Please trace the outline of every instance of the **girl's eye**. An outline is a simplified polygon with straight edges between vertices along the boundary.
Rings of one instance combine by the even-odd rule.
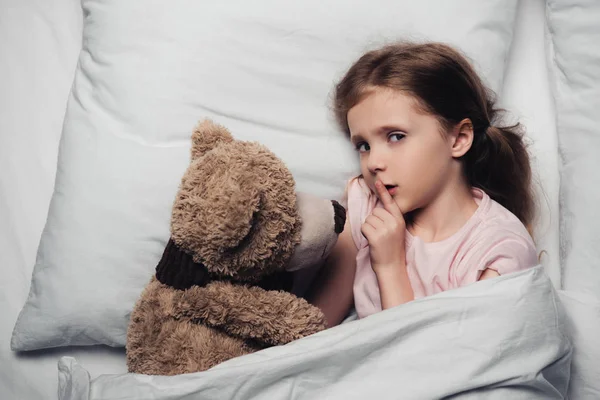
[[[360,152],[365,152],[370,150],[370,146],[365,142],[360,142],[356,144],[356,150]]]
[[[388,134],[388,139],[392,142],[397,142],[404,138],[405,136],[406,135],[401,133],[395,132]]]

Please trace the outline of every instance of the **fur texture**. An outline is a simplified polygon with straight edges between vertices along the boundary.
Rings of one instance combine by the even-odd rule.
[[[256,351],[261,347],[207,326],[185,319],[175,318],[175,308],[180,315],[183,304],[196,302],[204,296],[196,291],[188,296],[186,291],[180,291],[160,283],[153,277],[150,283],[144,290],[131,316],[127,341],[127,364],[130,372],[158,375],[173,375],[206,370],[226,360]]]
[[[170,375],[203,371],[231,358],[250,353],[269,346],[285,344],[324,329],[326,325],[322,311],[289,292],[262,289],[284,287],[285,268],[301,241],[302,223],[317,223],[317,216],[328,215],[329,222],[324,225],[321,216],[318,227],[329,234],[316,232],[308,242],[303,260],[307,265],[319,264],[338,238],[335,221],[341,214],[330,201],[315,201],[304,207],[308,214],[302,219],[298,208],[293,177],[281,160],[260,144],[234,140],[226,128],[207,122],[199,124],[192,137],[191,164],[184,175],[173,207],[171,223],[171,238],[157,270],[138,300],[131,315],[126,347],[129,372],[148,374]],[[324,206],[328,211],[320,211]]]
[[[256,286],[250,287],[217,281],[211,283],[205,287],[193,287],[188,290],[178,293],[175,297],[172,311],[175,318],[204,324],[223,331],[235,337],[256,342],[262,347],[285,344],[320,331],[325,328],[325,319],[323,314],[317,309],[304,300],[284,291],[267,291]]]
[[[209,151],[221,144],[232,142],[234,138],[226,128],[221,125],[216,124],[209,120],[204,120],[197,125],[192,135],[191,158],[193,161],[198,159]]]
[[[267,273],[281,269],[289,259],[295,246],[300,242],[300,220],[296,211],[295,183],[292,175],[282,162],[265,147],[257,143],[237,141],[226,142],[217,140],[218,146],[192,162],[182,179],[179,192],[173,206],[171,227],[172,237],[176,244],[194,256],[194,261],[204,263],[210,272],[240,280],[251,280],[257,276],[256,270],[262,270]],[[208,130],[213,141],[217,131],[213,128]],[[201,143],[198,138],[193,143]],[[201,151],[192,151],[197,155]],[[230,135],[225,131],[224,136]]]

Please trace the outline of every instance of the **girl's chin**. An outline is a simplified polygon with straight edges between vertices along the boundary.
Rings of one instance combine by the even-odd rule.
[[[412,204],[406,201],[406,199],[402,199],[397,195],[393,197],[393,198],[396,203],[402,212],[403,215],[411,215],[418,211],[418,209]]]

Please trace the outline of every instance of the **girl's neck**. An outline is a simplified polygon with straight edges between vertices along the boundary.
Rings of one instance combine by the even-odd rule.
[[[473,214],[474,214],[478,207],[473,196],[471,187],[462,178],[455,181],[449,181],[445,186],[430,203],[424,208],[414,211],[407,222],[409,232],[414,236],[417,236],[425,242],[437,242],[448,238],[462,228]]]

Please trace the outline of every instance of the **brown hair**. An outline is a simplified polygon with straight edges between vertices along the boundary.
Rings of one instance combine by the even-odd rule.
[[[403,91],[414,97],[422,110],[436,117],[446,132],[465,118],[471,119],[474,135],[472,146],[462,158],[468,183],[483,190],[493,199],[515,214],[530,231],[534,212],[534,202],[531,182],[532,176],[529,155],[523,139],[523,132],[520,124],[509,126],[496,126],[502,110],[495,108],[495,95],[484,84],[465,57],[450,46],[439,43],[396,43],[364,54],[348,71],[336,87],[334,101],[334,111],[339,125],[349,135],[347,112],[373,89],[379,87]]]

